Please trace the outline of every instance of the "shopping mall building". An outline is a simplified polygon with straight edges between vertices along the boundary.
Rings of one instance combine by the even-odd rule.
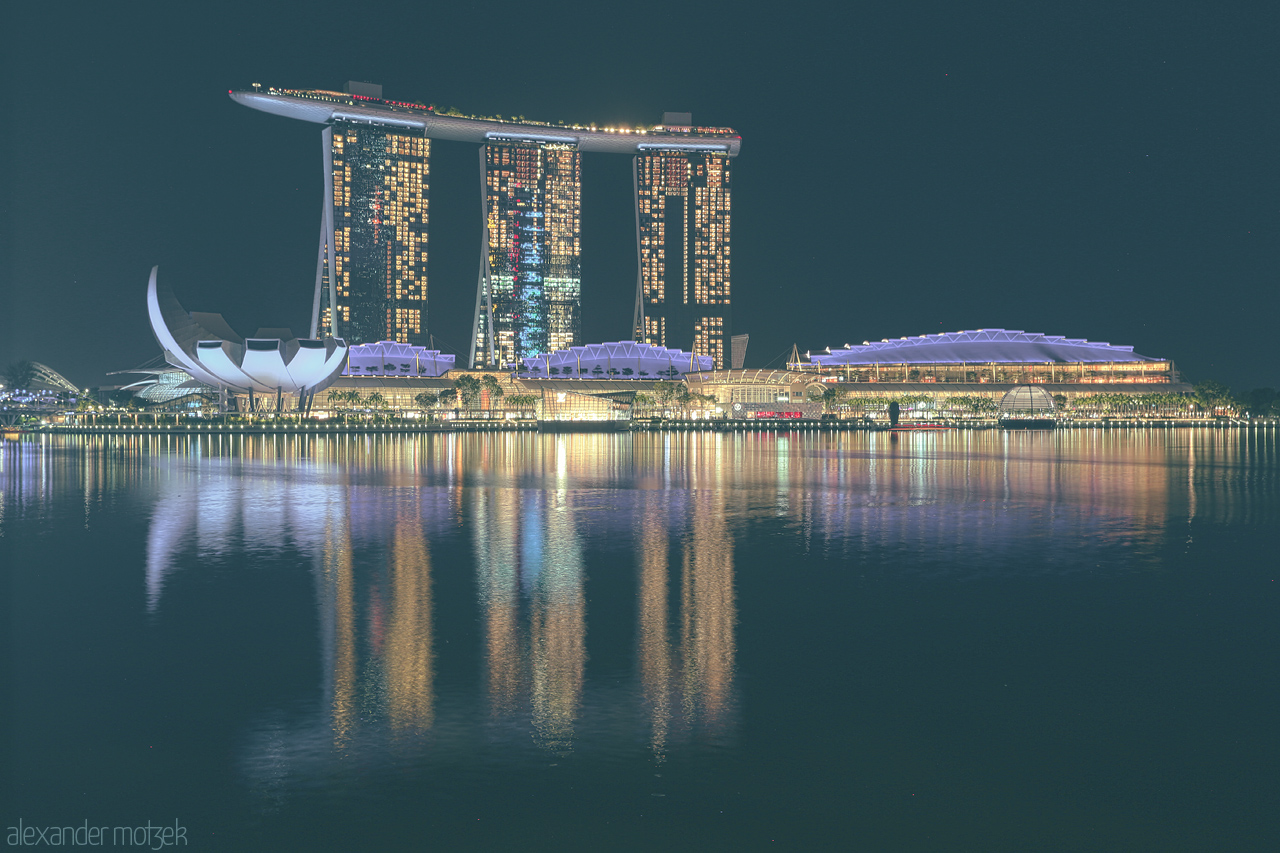
[[[813,400],[832,387],[839,389],[840,404],[825,409],[856,417],[891,400],[926,400],[932,410],[973,407],[976,400],[998,404],[1012,388],[1028,385],[1038,386],[1067,406],[1096,399],[1114,401],[1117,395],[1151,401],[1166,416],[1181,405],[1177,397],[1193,389],[1181,380],[1171,360],[1136,354],[1132,347],[1005,329],[984,329],[873,341],[793,357],[786,370],[745,370],[690,372],[684,378],[692,390],[715,397],[719,408],[729,417],[753,417],[758,411],[790,411],[809,417],[825,408]]]

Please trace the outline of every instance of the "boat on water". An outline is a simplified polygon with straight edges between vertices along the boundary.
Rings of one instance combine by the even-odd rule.
[[[889,431],[894,432],[938,431],[957,429],[954,426],[940,423],[909,423],[907,424],[899,424],[891,426]]]

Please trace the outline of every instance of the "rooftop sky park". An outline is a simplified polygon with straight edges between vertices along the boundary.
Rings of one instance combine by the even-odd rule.
[[[740,151],[741,139],[732,129],[695,126],[690,113],[665,113],[661,125],[634,128],[537,122],[518,117],[467,116],[422,104],[384,99],[380,85],[349,82],[345,92],[260,87],[229,93],[234,101],[259,111],[322,125],[323,201],[310,337],[340,337],[355,345],[389,340],[419,346],[429,344],[427,272],[431,140],[477,144],[485,221],[477,234],[480,257],[467,367],[479,369],[514,368],[526,360],[587,343],[581,336],[581,191],[583,151],[633,156],[638,267],[632,325],[634,341],[709,356],[717,368],[734,366],[730,285],[730,161]]]

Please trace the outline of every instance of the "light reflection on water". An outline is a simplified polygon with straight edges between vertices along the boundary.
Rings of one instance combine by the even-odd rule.
[[[0,534],[19,524],[53,525],[73,494],[86,527],[107,504],[141,500],[148,515],[145,553],[139,560],[148,614],[163,615],[174,579],[227,561],[250,565],[286,553],[302,555],[314,578],[320,701],[299,716],[265,711],[244,745],[244,766],[253,786],[271,798],[292,782],[345,759],[473,750],[487,742],[555,757],[636,742],[659,764],[688,743],[731,738],[739,722],[738,650],[740,626],[735,553],[755,536],[784,537],[798,561],[814,557],[855,572],[871,554],[890,555],[880,571],[947,580],[1092,571],[1119,552],[1127,562],[1107,570],[1141,570],[1177,535],[1192,543],[1197,523],[1275,523],[1274,481],[1275,441],[1237,432],[1201,429],[1038,433],[962,432],[890,436],[882,433],[802,434],[483,435],[319,437],[52,437],[5,444],[0,454]],[[629,576],[634,589],[634,654],[627,685],[587,675],[593,618],[588,582],[610,576]],[[439,627],[442,612],[467,606],[476,612],[480,670],[474,692],[440,684],[438,668],[452,638]],[[440,581],[462,572],[472,579],[473,601],[440,598]],[[797,566],[777,565],[753,570],[786,573]]]

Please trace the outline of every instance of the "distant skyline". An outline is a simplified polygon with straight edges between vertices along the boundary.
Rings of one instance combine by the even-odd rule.
[[[748,367],[781,363],[795,342],[802,351],[884,338],[996,326],[1129,345],[1143,354],[1174,359],[1188,380],[1217,379],[1241,390],[1280,383],[1274,348],[1280,238],[1276,32],[1278,11],[1258,4],[1110,3],[1061,6],[1018,3],[875,5],[833,11],[829,4],[795,5],[769,18],[730,4],[690,5],[673,28],[604,8],[561,13],[513,4],[466,9],[390,3],[362,18],[348,6],[200,9],[178,17],[159,3],[86,10],[70,16],[28,6],[12,13],[3,33],[9,101],[0,364],[24,358],[48,364],[78,384],[93,385],[158,353],[143,307],[147,275],[153,263],[188,308],[223,312],[235,327],[279,326],[308,331],[315,274],[321,149],[316,128],[239,108],[226,93],[253,83],[339,89],[349,79],[381,83],[387,98],[423,101],[479,113],[629,125],[658,123],[664,111],[691,110],[700,124],[735,127],[745,141],[734,168],[733,332],[751,334]],[[630,158],[582,156],[582,340],[589,343],[630,338],[637,280]],[[466,356],[474,306],[480,212],[474,145],[439,141],[432,146],[429,328],[437,344]],[[563,65],[552,75],[535,72],[553,54]],[[487,57],[494,44],[505,45],[501,63]]]

